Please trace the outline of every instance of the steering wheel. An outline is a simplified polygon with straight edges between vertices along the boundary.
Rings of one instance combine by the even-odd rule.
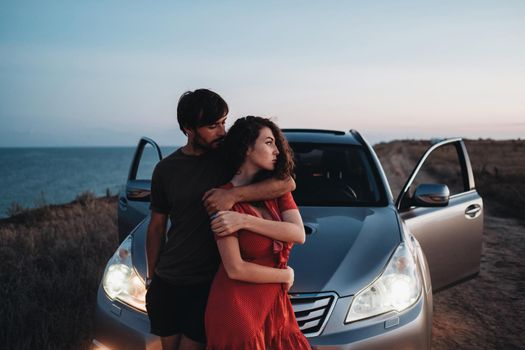
[[[344,189],[345,194],[349,195],[349,197],[351,197],[355,200],[357,200],[357,195],[355,191],[352,187],[347,184],[344,184]]]
[[[358,197],[354,189],[346,183],[342,182],[338,182],[334,184],[338,191],[342,191],[340,192],[349,198],[351,198],[352,200],[356,200],[359,198]]]

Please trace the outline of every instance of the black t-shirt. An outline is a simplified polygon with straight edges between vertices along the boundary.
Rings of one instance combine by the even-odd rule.
[[[199,156],[191,156],[185,154],[179,149],[159,162],[156,166],[152,177],[150,210],[169,215],[171,226],[167,233],[167,239],[161,251],[155,271],[164,280],[175,285],[188,285],[212,281],[221,260],[210,227],[210,221],[202,201],[202,197],[207,190],[222,185],[231,179],[232,173],[228,170],[220,153],[214,150]]]

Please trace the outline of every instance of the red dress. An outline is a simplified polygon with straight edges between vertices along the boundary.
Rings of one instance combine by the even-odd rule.
[[[284,284],[278,283],[259,284],[233,280],[228,277],[223,265],[221,264],[212,285],[206,309],[205,322],[208,350],[230,350],[235,349],[244,350],[249,349],[264,350],[269,349],[273,350],[310,349],[310,345],[299,328]],[[237,233],[241,255],[243,260],[262,265],[273,267],[285,268],[287,263],[292,244],[277,241],[250,231],[242,230]],[[264,203],[273,220],[282,221],[281,213],[286,210],[297,208],[290,192],[280,198],[266,201]],[[259,213],[250,205],[246,203],[239,203],[232,207],[234,211],[260,217]],[[227,189],[233,186],[229,183]]]

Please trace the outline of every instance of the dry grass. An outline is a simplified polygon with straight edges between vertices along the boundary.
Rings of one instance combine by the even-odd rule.
[[[106,262],[116,247],[118,239],[116,221],[116,198],[95,199],[93,195],[87,193],[78,197],[76,202],[61,206],[45,206],[38,209],[23,211],[18,215],[0,221],[0,286],[0,298],[2,302],[0,308],[0,344],[10,349],[77,349],[87,347],[98,284]]]
[[[482,141],[467,141],[466,143],[474,170],[477,186],[480,190],[482,196],[494,201],[494,213],[500,216],[509,217],[515,217],[521,220],[525,220],[525,140],[498,141],[490,140],[484,140]]]

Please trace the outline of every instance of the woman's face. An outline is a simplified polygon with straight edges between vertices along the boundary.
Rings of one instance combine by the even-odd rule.
[[[259,131],[259,135],[255,142],[253,146],[249,147],[247,154],[246,161],[250,162],[261,169],[270,171],[274,169],[277,159],[279,152],[275,142],[275,138],[270,128],[264,127]]]

